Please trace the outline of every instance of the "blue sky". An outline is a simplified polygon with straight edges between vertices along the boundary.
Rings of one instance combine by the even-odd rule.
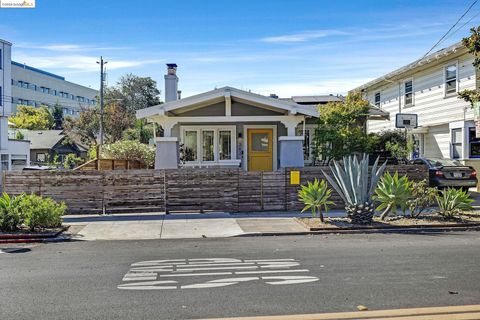
[[[450,27],[473,1],[471,0],[422,1],[378,0],[329,0],[245,0],[239,1],[195,0],[157,1],[36,0],[36,9],[0,9],[0,38],[14,43],[13,59],[64,76],[71,81],[98,89],[98,56],[103,55],[107,61],[108,84],[112,86],[121,75],[131,73],[154,78],[163,94],[165,63],[174,62],[178,64],[179,85],[184,97],[227,85],[263,94],[275,93],[282,97],[294,95],[341,93],[421,57]],[[458,41],[467,34],[469,27],[480,24],[480,3],[477,3],[459,25],[472,19],[438,47],[441,48]]]

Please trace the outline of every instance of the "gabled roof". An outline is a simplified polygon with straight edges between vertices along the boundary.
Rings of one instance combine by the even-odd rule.
[[[147,118],[156,115],[162,115],[170,111],[211,101],[219,101],[228,97],[235,99],[235,98],[256,103],[257,104],[263,105],[288,111],[292,113],[297,113],[309,116],[318,117],[318,111],[306,106],[301,105],[291,101],[287,101],[269,97],[253,93],[227,86],[210,91],[167,103],[158,105],[143,109],[138,110],[136,114],[137,118]]]
[[[304,103],[313,104],[319,104],[331,102],[341,102],[345,100],[342,96],[332,95],[316,95],[314,96],[292,96],[291,99],[294,102],[300,104]]]
[[[25,139],[30,141],[30,149],[34,150],[37,149],[51,149],[55,147],[59,142],[67,136],[63,130],[31,130],[19,129],[25,137]],[[85,151],[85,147],[78,144],[74,142],[80,150]]]
[[[375,86],[383,82],[388,82],[393,78],[402,76],[404,74],[413,70],[417,70],[421,68],[425,68],[425,66],[438,61],[443,58],[447,57],[456,53],[460,53],[467,52],[466,48],[463,46],[462,42],[458,42],[450,46],[439,50],[424,57],[404,66],[393,71],[385,75],[372,80],[360,86],[355,88],[350,91],[358,91],[366,89],[370,87]]]

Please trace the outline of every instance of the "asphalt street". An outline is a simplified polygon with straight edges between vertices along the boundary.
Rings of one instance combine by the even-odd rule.
[[[70,242],[4,247],[0,254],[0,319],[186,319],[330,312],[339,311],[355,311],[358,304],[366,306],[371,310],[476,304],[480,303],[480,233],[476,232],[453,233],[304,236],[226,238],[214,239]]]

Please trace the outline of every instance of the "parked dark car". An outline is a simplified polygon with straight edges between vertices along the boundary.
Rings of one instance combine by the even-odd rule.
[[[450,159],[430,158],[418,158],[409,162],[413,164],[426,165],[429,169],[429,183],[431,187],[445,188],[449,187],[460,188],[468,190],[468,188],[477,186],[477,173],[474,168],[462,164],[458,161]]]

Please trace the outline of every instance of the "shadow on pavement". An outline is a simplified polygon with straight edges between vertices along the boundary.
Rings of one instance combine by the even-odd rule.
[[[31,251],[31,249],[29,248],[0,248],[0,252],[3,253],[13,254],[22,253],[26,253]]]

